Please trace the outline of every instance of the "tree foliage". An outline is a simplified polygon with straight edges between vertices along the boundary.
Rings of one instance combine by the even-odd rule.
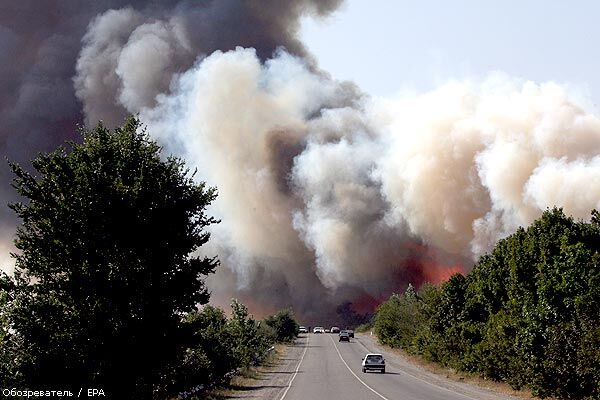
[[[371,324],[374,315],[370,312],[363,314],[357,312],[353,307],[353,303],[349,301],[345,301],[336,307],[336,314],[342,325],[341,327],[345,329],[353,329],[361,325],[366,325]]]
[[[231,303],[231,317],[228,318],[223,310],[209,305],[204,306],[201,310],[188,314],[186,321],[189,328],[193,331],[194,337],[191,345],[187,350],[178,370],[178,386],[189,388],[201,384],[212,383],[221,381],[234,371],[245,370],[264,361],[268,355],[271,347],[275,341],[285,341],[289,340],[285,333],[291,328],[292,332],[297,332],[298,326],[294,319],[292,310],[288,309],[282,310],[260,322],[255,320],[248,312],[247,307],[234,299]],[[278,331],[278,327],[283,330]]]
[[[266,318],[264,323],[273,329],[275,340],[279,342],[290,342],[298,336],[299,332],[299,325],[295,318],[292,310],[288,308],[280,311],[273,315]]]
[[[7,277],[3,273],[0,277],[0,347],[1,347],[5,337],[8,333],[8,323],[7,310],[8,298],[7,285],[9,281]]]
[[[535,395],[542,397],[554,396],[567,399],[595,399],[600,397],[600,270],[600,214],[593,210],[591,222],[576,221],[568,217],[559,208],[547,211],[527,229],[520,228],[512,235],[500,241],[491,253],[481,257],[468,276],[454,275],[439,288],[428,286],[421,289],[417,296],[395,295],[378,308],[375,328],[382,342],[405,349],[451,367],[479,373],[490,379],[506,381],[515,387],[529,387]]]
[[[111,131],[99,124],[94,130],[84,132],[82,144],[71,143],[68,150],[63,148],[33,159],[34,175],[17,164],[11,164],[15,177],[13,186],[26,201],[9,205],[22,221],[16,235],[16,271],[10,281],[6,314],[12,328],[1,349],[3,359],[10,358],[15,371],[1,371],[0,382],[32,387],[98,387],[124,398],[148,398],[155,396],[187,343],[182,316],[209,300],[202,278],[213,271],[218,263],[216,259],[191,255],[210,239],[206,228],[217,221],[206,214],[206,207],[216,198],[216,190],[194,182],[181,161],[174,158],[161,159],[159,146],[149,138],[136,118],[129,118],[123,126]]]

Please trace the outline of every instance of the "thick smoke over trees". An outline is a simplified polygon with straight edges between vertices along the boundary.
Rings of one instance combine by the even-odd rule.
[[[322,313],[324,300],[333,306],[348,301],[368,304],[412,284],[440,280],[468,268],[472,260],[520,225],[530,224],[546,207],[559,206],[576,218],[588,218],[591,209],[600,207],[600,120],[580,106],[560,84],[518,81],[504,76],[492,76],[481,82],[451,82],[425,94],[388,99],[371,99],[351,83],[336,81],[320,70],[298,39],[299,18],[305,15],[325,16],[335,10],[341,1],[285,1],[267,1],[146,2],[83,7],[59,13],[46,32],[20,32],[18,28],[2,21],[0,47],[13,50],[21,65],[4,66],[2,84],[11,91],[2,93],[2,144],[9,157],[18,158],[62,141],[75,121],[119,123],[126,114],[137,113],[168,151],[184,157],[191,166],[198,168],[198,178],[219,187],[219,196],[210,212],[224,221],[213,229],[211,254],[218,253],[224,265],[210,281],[215,300],[226,304],[234,292],[256,312],[270,312],[291,304],[305,315]],[[43,96],[25,86],[37,77],[51,87]],[[48,51],[51,33],[68,44],[60,54]],[[44,53],[44,62],[57,70],[33,66]],[[32,48],[14,46],[26,37]],[[54,102],[55,93],[66,93]]]
[[[0,148],[4,156],[21,164],[33,158],[38,152],[53,149],[67,139],[77,139],[76,124],[87,122],[93,126],[100,118],[109,126],[120,124],[128,113],[139,111],[139,107],[151,105],[156,94],[166,90],[173,75],[189,68],[197,58],[219,49],[230,50],[239,45],[256,48],[261,57],[266,58],[280,45],[295,54],[306,56],[306,50],[296,36],[299,26],[299,18],[304,15],[326,15],[336,8],[342,0],[297,0],[282,2],[278,0],[200,0],[181,1],[175,0],[51,0],[47,1],[23,0],[0,5],[0,53],[4,61],[0,64]],[[8,165],[4,162],[0,167],[0,198],[3,204],[0,210],[0,261],[3,266],[11,263],[8,257],[16,220],[5,204],[14,197]]]
[[[224,264],[230,269],[217,274],[215,285],[233,284],[222,292],[248,287],[251,294],[277,288],[281,298],[311,308],[312,294],[324,290],[338,302],[352,292],[377,298],[409,282],[439,281],[484,252],[498,240],[521,225],[527,225],[545,209],[559,204],[575,217],[586,218],[599,201],[600,120],[576,105],[561,86],[517,81],[498,76],[479,83],[450,83],[423,95],[391,100],[369,100],[348,86],[313,72],[303,60],[282,51],[263,63],[251,48],[211,54],[179,78],[169,94],[158,99],[158,106],[144,109],[141,116],[161,139],[197,167],[205,180],[219,182],[220,196],[214,210],[223,221],[216,234],[220,254],[228,254]],[[571,196],[585,187],[585,196]]]

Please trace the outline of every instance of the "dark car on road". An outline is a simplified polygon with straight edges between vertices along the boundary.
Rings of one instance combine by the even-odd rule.
[[[350,338],[347,332],[345,331],[341,331],[339,334],[339,342],[345,341],[349,342],[350,340]]]
[[[354,331],[352,330],[346,330],[347,334],[348,332],[349,337],[354,338]]]

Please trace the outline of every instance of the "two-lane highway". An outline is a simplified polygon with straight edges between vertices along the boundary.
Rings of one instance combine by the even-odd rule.
[[[346,368],[336,350],[333,339],[337,339],[337,335],[327,334],[311,334],[302,336],[299,340],[305,341],[306,351],[300,361],[297,375],[293,376],[288,390],[283,393],[281,400],[332,399],[381,399],[368,388],[361,384]]]
[[[457,390],[431,381],[425,376],[419,376],[404,369],[400,363],[394,361],[394,357],[384,353],[386,360],[386,373],[372,372],[362,373],[361,361],[365,354],[372,351],[359,339],[353,339],[350,343],[338,341],[338,334],[303,334],[298,341],[306,347],[294,373],[290,378],[288,385],[279,396],[279,400],[334,399],[355,400],[393,400],[397,399],[408,400],[455,400],[510,399],[510,396],[496,394],[480,389],[474,389],[471,393],[467,390]]]

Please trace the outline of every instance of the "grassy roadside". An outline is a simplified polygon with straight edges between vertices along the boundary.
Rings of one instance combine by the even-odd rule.
[[[275,349],[270,354],[262,365],[249,368],[241,371],[239,375],[233,376],[228,383],[217,387],[197,398],[191,398],[191,400],[201,399],[214,400],[222,400],[236,398],[238,394],[251,390],[254,386],[254,383],[276,368],[279,359],[285,356],[288,350],[286,344],[276,344]]]

